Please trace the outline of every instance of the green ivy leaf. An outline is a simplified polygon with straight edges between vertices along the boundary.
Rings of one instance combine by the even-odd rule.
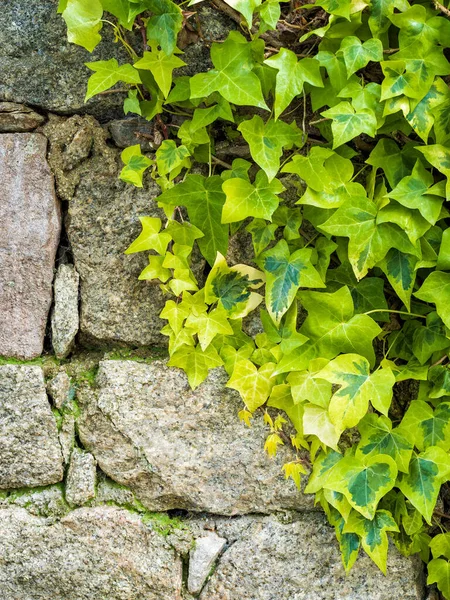
[[[447,177],[446,192],[447,197],[450,196],[450,182],[448,178],[450,174],[450,150],[443,146],[437,144],[435,145],[423,146],[416,148],[421,152],[422,152],[428,162]]]
[[[326,454],[323,450],[315,460],[313,464],[313,468],[306,487],[304,491],[306,493],[315,493],[322,489],[327,481],[335,465],[344,459],[343,455],[336,451],[327,451]]]
[[[125,165],[121,171],[120,176],[119,174],[120,179],[137,187],[143,187],[143,176],[146,169],[154,162],[142,154],[139,143],[138,145],[131,146],[123,150],[121,154],[121,159]]]
[[[447,451],[450,449],[450,404],[446,402],[441,402],[434,411],[426,402],[419,400],[413,400],[403,418],[401,424],[401,429],[406,432],[414,432],[414,445],[421,451],[425,450],[431,446],[437,446]]]
[[[149,42],[154,42],[161,46],[163,52],[168,56],[175,52],[177,36],[182,27],[183,19],[181,9],[173,2],[169,0],[147,0],[145,8],[151,11],[153,14],[147,22],[147,37]]]
[[[348,520],[343,529],[344,533],[355,533],[360,537],[362,546],[367,555],[372,559],[382,572],[386,575],[386,568],[388,548],[388,531],[399,532],[398,526],[391,513],[385,510],[377,510],[373,518],[369,519],[355,511],[351,513]]]
[[[254,11],[261,5],[262,0],[225,0],[225,2],[235,10],[242,14],[246,22],[248,28],[250,29],[252,25],[253,15]]]
[[[413,447],[412,443],[400,428],[393,429],[392,424],[389,418],[385,416],[378,416],[374,414],[367,414],[360,422],[358,426],[361,436],[356,452],[356,457],[371,456],[376,456],[380,454],[391,456],[397,465],[399,472],[408,473]]]
[[[145,51],[143,57],[134,64],[135,69],[147,70],[151,72],[158,86],[166,99],[168,97],[171,87],[173,70],[186,65],[186,63],[176,56],[172,54],[166,54],[163,50],[155,51],[154,50],[150,52]]]
[[[428,569],[427,584],[429,585],[436,583],[440,591],[446,598],[450,598],[450,564],[447,560],[441,559],[433,559],[427,565]]]
[[[367,315],[354,315],[354,307],[352,297],[348,287],[344,287],[333,293],[303,291],[298,294],[303,307],[308,311],[308,316],[299,331],[311,340],[281,359],[277,367],[276,373],[306,370],[311,360],[319,357],[331,359],[341,352],[359,354],[367,358],[373,367],[375,360],[372,341],[381,331],[378,325]]]
[[[268,311],[274,322],[279,323],[281,319],[292,303],[299,287],[307,287],[322,288],[326,286],[311,263],[312,250],[308,248],[298,250],[291,254],[286,240],[280,240],[277,245],[263,253],[258,261],[265,271],[267,279],[266,284],[266,303]]]
[[[304,410],[303,405],[294,403],[290,390],[290,386],[285,384],[281,384],[273,386],[267,405],[284,411],[287,415],[296,429],[297,433],[301,436],[303,435],[303,414]]]
[[[265,60],[264,63],[277,70],[274,107],[275,117],[276,121],[282,112],[286,109],[295,97],[301,95],[306,82],[316,87],[323,87],[322,78],[320,72],[320,65],[317,60],[310,58],[304,58],[299,61],[293,52],[285,48],[281,48],[279,53]]]
[[[371,0],[370,5],[370,14],[368,23],[373,36],[378,38],[390,28],[390,18],[396,8],[402,11],[409,9],[409,4],[404,0]]]
[[[186,323],[186,327],[193,329],[197,334],[201,349],[205,351],[217,335],[233,335],[233,330],[228,322],[227,314],[225,310],[221,308],[217,308],[207,313],[195,314],[190,314],[187,318]]]
[[[413,336],[412,350],[414,354],[422,366],[432,357],[435,352],[444,350],[450,346],[450,340],[446,336],[446,332],[442,322],[435,311],[427,315],[426,326],[421,326],[415,329]]]
[[[253,412],[267,401],[275,382],[272,376],[275,363],[266,363],[258,369],[250,360],[241,360],[236,363],[233,373],[226,386],[238,391],[241,395],[249,411]]]
[[[66,23],[68,41],[82,46],[91,53],[101,40],[100,32],[102,25],[101,21],[103,14],[103,8],[100,0],[60,0],[58,7],[58,12],[62,13],[62,17]]]
[[[192,389],[196,389],[206,378],[209,370],[223,365],[223,362],[213,345],[209,345],[204,352],[199,345],[196,347],[184,345],[171,356],[168,365],[180,368],[184,370],[188,378],[189,383]]]
[[[323,444],[337,451],[339,450],[338,443],[340,437],[340,433],[331,420],[328,410],[321,406],[314,404],[308,403],[304,405],[301,404],[304,412],[303,417],[303,431],[305,435],[315,435]]]
[[[215,176],[207,178],[200,175],[188,174],[184,181],[178,184],[173,188],[168,190],[157,198],[158,203],[173,211],[174,206],[183,205],[187,208],[190,221],[203,232],[204,236],[198,242],[200,250],[210,265],[214,264],[217,253],[226,254],[228,243],[228,226],[221,223],[222,208],[226,198],[222,190],[222,180],[219,176]]]
[[[355,457],[348,456],[339,461],[333,468],[326,481],[324,487],[344,494],[353,508],[368,519],[374,519],[379,500],[394,487],[397,475],[397,468],[393,459],[385,454],[371,457],[366,457],[362,460]]]
[[[125,250],[125,254],[130,254],[143,251],[154,250],[162,256],[165,252],[169,243],[172,239],[169,233],[164,231],[160,233],[161,225],[161,219],[152,217],[139,217],[142,227],[142,231],[137,239]]]
[[[143,270],[140,274],[138,280],[147,280],[158,279],[163,283],[167,281],[171,275],[171,271],[163,266],[164,257],[155,255],[149,255],[149,264]]]
[[[358,136],[362,133],[365,133],[372,137],[375,137],[377,128],[377,120],[374,111],[370,109],[363,109],[356,112],[350,103],[344,101],[321,113],[324,117],[332,119],[331,127],[333,134],[333,149],[342,145]]]
[[[384,259],[377,264],[387,276],[389,282],[396,293],[405,305],[408,311],[410,310],[411,295],[415,283],[416,275],[415,267],[417,262],[417,258],[411,255],[405,254],[394,248],[389,251]]]
[[[130,64],[119,65],[116,59],[113,58],[107,61],[98,61],[87,63],[85,65],[95,73],[89,77],[85,101],[102,92],[109,89],[120,81],[131,84],[137,84],[141,83],[141,79],[137,70]]]
[[[254,43],[249,43],[239,32],[230,32],[226,41],[222,44],[213,44],[211,50],[211,59],[215,68],[205,73],[200,73],[191,78],[190,82],[191,88],[191,98],[204,98],[217,91],[229,102],[242,106],[255,106],[266,109],[267,107],[262,92],[260,80],[252,70],[256,65],[252,52]]]
[[[273,223],[268,223],[261,219],[253,219],[251,223],[245,229],[250,232],[252,236],[252,241],[256,257],[269,245],[269,243],[275,239],[275,232],[279,226]]]
[[[450,535],[447,533],[443,533],[435,536],[431,541],[429,545],[432,552],[433,558],[437,558],[441,556],[450,559]]]
[[[158,174],[161,176],[172,173],[171,179],[179,172],[180,167],[185,166],[189,167],[189,163],[185,160],[191,155],[185,145],[177,146],[174,140],[164,140],[156,152],[156,162],[158,170]]]
[[[387,415],[392,397],[392,389],[395,382],[395,376],[389,368],[379,369],[370,375],[370,366],[367,359],[356,354],[344,354],[334,359],[317,374],[318,379],[323,379],[341,387],[334,393],[329,406],[329,412],[331,420],[340,432],[347,428],[356,426],[367,412],[370,400],[375,409]]]
[[[264,171],[259,171],[256,175],[254,185],[246,180],[237,177],[228,179],[223,183],[222,188],[226,196],[226,200],[223,208],[222,219],[222,223],[230,223],[244,220],[250,216],[260,219],[266,219],[270,220],[279,203],[278,194],[282,193],[285,189],[278,179],[274,179],[269,183],[267,176]]]
[[[399,479],[396,485],[411,503],[423,516],[428,523],[431,524],[432,515],[437,499],[441,484],[447,479],[450,473],[450,460],[447,453],[441,448],[437,447],[430,447],[424,452],[413,456],[410,465],[409,474],[402,474]]]
[[[350,21],[350,14],[352,6],[351,0],[319,0],[312,6],[321,6],[324,10],[330,14],[342,17]]]
[[[343,39],[340,46],[340,51],[342,53],[346,67],[348,77],[350,78],[353,73],[366,66],[371,61],[378,62],[383,60],[383,47],[381,41],[377,39],[370,39],[363,43],[356,36],[348,36]]]
[[[423,284],[418,291],[413,294],[421,300],[435,304],[437,313],[447,327],[450,328],[450,305],[449,301],[450,285],[450,273],[447,273],[439,271],[434,271],[426,278]]]
[[[303,135],[294,123],[290,125],[282,121],[275,121],[271,120],[265,123],[260,116],[256,115],[250,120],[246,120],[241,123],[238,128],[249,145],[251,154],[254,160],[265,172],[270,183],[278,172],[280,164],[280,158],[285,147],[289,148],[295,145],[300,148],[304,142]]]

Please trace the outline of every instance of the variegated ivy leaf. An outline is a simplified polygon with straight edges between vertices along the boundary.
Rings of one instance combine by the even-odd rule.
[[[254,184],[237,177],[228,179],[223,183],[222,188],[226,196],[226,200],[223,208],[222,219],[222,223],[230,223],[244,220],[251,216],[260,219],[264,219],[271,220],[273,212],[277,209],[279,202],[278,194],[282,193],[285,189],[278,179],[274,179],[269,183],[267,176],[264,171],[259,171],[256,175]]]
[[[352,510],[353,510],[350,504],[344,495],[338,492],[326,489],[323,489],[321,492],[325,500],[333,507],[337,510],[344,520],[346,522]]]
[[[298,250],[291,254],[286,240],[280,240],[277,245],[263,253],[258,260],[258,264],[263,268],[266,274],[266,303],[267,309],[273,320],[278,323],[289,308],[295,297],[299,287],[307,287],[322,288],[326,286],[311,263],[312,250],[308,248]]]
[[[450,459],[447,453],[441,448],[433,446],[419,454],[414,454],[410,464],[409,474],[402,474],[399,479],[396,485],[411,503],[423,516],[428,523],[431,524],[432,515],[435,507],[441,484],[447,480],[450,474]]]
[[[370,268],[383,259],[389,250],[393,247],[403,252],[417,255],[419,251],[411,243],[404,232],[389,223],[382,223],[377,226],[377,218],[378,210],[375,203],[364,197],[353,197],[335,211],[335,213],[319,228],[332,235],[349,237],[348,255],[355,274],[358,279],[364,277]]]
[[[450,328],[450,304],[449,300],[450,286],[450,273],[447,273],[439,271],[434,271],[426,278],[421,288],[413,294],[421,300],[435,304],[437,313],[447,327]]]
[[[158,44],[166,55],[170,55],[175,51],[177,36],[182,27],[183,19],[181,8],[176,4],[170,0],[147,0],[144,4],[145,9],[151,11],[152,15],[147,22],[147,36],[149,43],[153,42]],[[139,6],[137,11],[141,12]]]
[[[432,145],[418,147],[418,151],[422,152],[428,162],[446,176],[447,180],[446,185],[446,196],[450,197],[450,183],[449,179],[450,173],[450,150],[446,147],[436,144]]]
[[[120,179],[137,187],[143,187],[143,176],[148,167],[153,164],[153,161],[145,156],[141,152],[140,145],[138,144],[124,149],[121,154],[121,158],[125,166],[123,167],[119,176]]]
[[[364,67],[371,61],[377,62],[383,60],[383,46],[380,40],[376,39],[370,39],[363,43],[356,36],[347,36],[342,41],[340,47],[340,52],[342,53],[346,67],[348,77],[360,69]]]
[[[189,150],[183,145],[177,146],[174,140],[164,140],[156,152],[156,162],[158,170],[158,174],[161,176],[170,174],[170,179],[172,179],[178,175],[183,167],[189,168],[190,164],[189,160],[187,160],[190,155]]]
[[[275,365],[274,363],[266,363],[258,369],[250,360],[241,360],[236,363],[232,376],[226,385],[231,388],[239,392],[249,411],[253,412],[267,401],[270,394],[275,383],[275,380],[272,375]]]
[[[396,463],[399,471],[408,473],[409,465],[411,459],[413,448],[413,444],[410,439],[411,433],[398,428],[393,429],[392,424],[389,418],[385,416],[378,416],[372,413],[365,416],[358,425],[361,437],[356,450],[356,457],[373,456],[380,454],[390,455]]]
[[[336,451],[332,450],[327,452],[322,451],[313,462],[313,469],[308,481],[308,483],[304,491],[306,493],[316,493],[323,489],[334,466],[344,458],[343,455]]]
[[[154,250],[160,255],[164,255],[165,252],[169,243],[172,239],[170,234],[165,231],[160,232],[161,228],[161,219],[154,217],[139,217],[142,227],[142,231],[136,240],[125,250],[125,254],[130,254],[143,251]]]
[[[392,397],[392,389],[395,382],[395,376],[389,368],[379,369],[371,374],[368,360],[362,356],[355,354],[346,354],[339,356],[317,373],[316,377],[340,386],[331,399],[328,410],[332,421],[339,432],[357,425],[367,412],[370,402],[380,412],[387,415]]]
[[[410,310],[411,296],[416,278],[416,271],[415,267],[417,263],[417,258],[409,254],[405,254],[394,248],[387,253],[384,259],[377,264],[387,277],[389,282],[398,296],[405,305],[408,311]]]
[[[354,533],[344,533],[345,520],[338,510],[333,507],[329,512],[328,517],[331,525],[335,527],[336,536],[339,543],[341,553],[341,557],[344,568],[347,574],[350,571],[355,562],[358,557],[360,546],[360,539],[358,535]]]
[[[274,223],[268,223],[261,219],[253,219],[250,224],[245,229],[250,232],[252,236],[252,241],[256,257],[269,245],[269,243],[275,239],[275,232],[279,226]]]
[[[368,359],[372,366],[375,361],[373,346],[373,339],[382,331],[371,317],[367,315],[354,315],[354,305],[349,288],[345,286],[333,293],[309,292],[303,291],[298,293],[302,305],[308,312],[308,316],[301,327],[300,332],[311,340],[281,359],[276,370],[276,374],[293,371],[301,371],[307,369],[310,361],[319,357],[331,359],[343,352],[360,354]]]
[[[311,361],[308,370],[297,372],[292,372],[287,376],[287,380],[291,386],[291,389],[294,401],[298,403],[308,401],[327,410],[332,394],[332,384],[328,381],[324,379],[320,379],[317,375],[327,363],[326,359],[319,358]]]
[[[227,100],[233,104],[255,106],[268,109],[262,93],[260,80],[252,70],[257,64],[254,57],[254,50],[264,48],[263,40],[257,40],[250,43],[239,32],[231,31],[225,42],[220,44],[213,43],[211,50],[211,58],[214,68],[206,73],[199,73],[190,79],[191,93],[191,98],[204,98],[217,91]]]
[[[301,95],[306,82],[316,87],[323,87],[322,78],[320,72],[320,65],[317,60],[310,58],[304,58],[299,61],[294,53],[286,48],[281,48],[277,54],[265,60],[265,64],[277,70],[274,107],[275,119],[278,119],[280,115],[289,105],[295,97]]]
[[[303,411],[303,431],[305,435],[315,435],[320,441],[324,445],[336,451],[339,451],[338,443],[341,433],[331,420],[327,408],[325,408],[316,404],[309,403],[303,404],[301,403],[297,406],[301,406]]]
[[[205,283],[205,298],[208,303],[218,302],[220,307],[224,309],[229,317],[233,319],[241,318],[245,316],[251,311],[257,308],[263,299],[261,295],[253,291],[263,285],[265,280],[264,273],[246,265],[236,265],[232,267],[228,267],[226,260],[219,252],[213,267],[211,270]]]
[[[435,352],[444,350],[450,347],[450,340],[446,335],[445,327],[435,311],[427,314],[426,324],[419,327],[413,332],[413,338],[412,349],[414,354],[422,366],[432,357]]]
[[[387,531],[399,532],[398,526],[391,513],[385,510],[377,510],[373,518],[369,520],[356,511],[352,511],[343,529],[343,533],[355,533],[360,537],[362,546],[367,555],[372,559],[382,572],[386,575],[386,568],[388,548],[388,540]]]
[[[382,34],[388,30],[391,24],[389,19],[394,12],[395,7],[396,8],[402,11],[409,9],[409,3],[405,0],[371,0],[370,6],[371,6],[369,21],[369,26],[373,36],[376,38],[380,38]]]
[[[450,92],[448,87],[444,81],[440,78],[436,78],[428,93],[420,101],[410,100],[410,111],[404,116],[418,136],[427,144],[430,132],[435,122],[436,116],[441,113],[436,111],[437,107],[441,107],[450,100]],[[411,9],[418,8],[424,9],[423,6],[416,5]],[[441,143],[440,137],[436,135],[436,142]],[[438,19],[448,24],[450,29],[450,22],[446,20]],[[438,118],[438,126],[441,121]]]
[[[397,475],[397,467],[393,459],[386,455],[378,455],[373,457],[366,457],[362,460],[352,456],[348,456],[339,461],[332,469],[326,480],[323,487],[339,492],[345,495],[352,507],[368,519],[374,519],[378,503],[383,496],[394,487]]]
[[[138,71],[130,64],[119,65],[116,59],[113,58],[107,61],[97,61],[84,64],[95,73],[89,77],[85,98],[85,102],[89,99],[103,91],[108,90],[120,81],[130,84],[138,84],[142,82]]]
[[[193,346],[184,345],[172,355],[168,363],[169,366],[179,367],[184,370],[188,378],[189,383],[192,389],[196,388],[206,379],[209,370],[221,366],[223,362],[213,345],[209,345],[206,350],[202,350],[200,346],[193,347]]]
[[[349,102],[344,101],[321,113],[326,118],[332,119],[333,149],[342,145],[358,136],[362,133],[365,133],[371,137],[375,137],[377,128],[377,120],[374,111],[370,109],[362,109],[356,112]]]
[[[255,115],[252,119],[243,121],[238,128],[249,145],[253,160],[264,170],[270,183],[279,170],[281,156],[284,148],[290,148],[294,145],[301,148],[305,141],[303,133],[298,128],[294,122],[289,125],[283,121],[279,121],[269,120],[266,124],[259,115]]]
[[[425,450],[432,446],[437,446],[447,451],[450,449],[450,403],[446,402],[442,402],[433,410],[431,406],[425,402],[420,400],[413,400],[402,420],[400,430],[406,435],[413,439],[415,446],[421,451]],[[410,432],[414,432],[413,438]]]

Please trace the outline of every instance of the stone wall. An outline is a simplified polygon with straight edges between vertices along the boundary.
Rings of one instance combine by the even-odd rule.
[[[193,393],[181,371],[167,368],[159,313],[163,300],[157,286],[136,279],[147,259],[143,256],[124,256],[124,250],[139,232],[139,215],[159,215],[154,199],[159,191],[149,178],[141,190],[118,181],[120,148],[140,141],[144,151],[152,151],[153,124],[134,118],[121,118],[121,94],[103,95],[83,105],[87,60],[124,56],[108,34],[93,56],[66,42],[63,22],[55,13],[57,0],[9,0],[0,10],[0,492],[0,599],[11,600],[190,600],[420,600],[426,595],[421,560],[404,558],[392,547],[386,579],[364,554],[348,577],[343,571],[333,530],[311,500],[283,478],[279,469],[289,454],[285,449],[272,461],[263,451],[265,432],[261,421],[249,429],[236,418],[240,403],[236,393],[224,387],[224,374],[218,369]],[[219,39],[230,25],[207,5],[199,11],[206,39]],[[199,41],[184,48],[200,69],[207,67],[208,50]]]

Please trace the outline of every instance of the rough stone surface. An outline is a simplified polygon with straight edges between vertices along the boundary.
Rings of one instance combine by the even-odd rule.
[[[46,160],[47,141],[42,134],[25,133],[0,135],[0,230],[0,304],[2,311],[0,326],[0,355],[33,358],[42,353],[47,317],[52,298],[53,265],[60,234],[60,208],[54,192],[53,178]]]
[[[389,552],[387,576],[386,578],[363,552],[348,576],[343,569],[334,532],[322,514],[298,514],[292,523],[281,523],[274,517],[239,519],[233,523],[217,521],[217,533],[227,538],[230,545],[223,554],[216,569],[200,595],[201,600],[336,600],[422,600],[425,591],[422,565],[418,558],[403,558],[393,546]]]
[[[53,401],[54,406],[58,409],[61,409],[65,403],[69,400],[71,391],[71,381],[65,370],[61,369],[57,374],[57,375],[50,380],[47,385],[47,390]]]
[[[93,73],[85,66],[86,62],[109,59],[115,57],[119,63],[129,62],[129,57],[121,44],[114,44],[111,27],[104,25],[102,32],[103,40],[92,54],[81,47],[68,42],[66,26],[61,16],[56,13],[57,0],[10,0],[2,3],[0,14],[0,91],[0,99],[22,102],[47,110],[64,113],[89,112],[107,120],[123,114],[122,106],[125,94],[111,94],[91,99],[85,106],[84,99],[88,77]]]
[[[69,412],[64,412],[62,416],[60,430],[58,436],[64,463],[65,465],[69,464],[70,458],[75,441],[75,419],[73,415]]]
[[[181,584],[181,563],[162,536],[144,525],[138,515],[112,507],[78,508],[59,521],[49,525],[47,520],[31,515],[21,508],[0,509],[0,597],[9,600],[142,600],[179,600]]]
[[[242,407],[238,394],[224,387],[226,379],[222,370],[214,370],[208,379],[193,393],[188,386],[186,377],[181,371],[167,368],[163,362],[157,361],[150,364],[114,360],[101,362],[97,378],[98,390],[86,389],[78,396],[81,414],[77,424],[81,442],[96,458],[101,469],[114,480],[131,487],[140,501],[150,510],[164,510],[177,508],[221,514],[235,514],[312,507],[312,497],[301,494],[292,482],[285,482],[280,468],[291,454],[283,447],[275,460],[269,459],[263,451],[265,432],[262,420],[249,429],[237,419],[237,412]]]
[[[42,369],[37,366],[0,365],[0,489],[46,485],[58,482],[63,478],[62,456],[58,440],[58,432],[47,397]]]
[[[62,198],[69,201],[67,228],[76,268],[81,280],[81,305],[80,326],[82,339],[95,344],[109,342],[139,345],[166,345],[166,339],[159,333],[164,323],[158,316],[164,304],[164,300],[158,287],[146,281],[139,281],[138,276],[148,262],[147,253],[125,256],[124,251],[141,231],[139,216],[149,215],[162,216],[152,199],[159,194],[159,189],[149,177],[141,190],[119,180],[118,175],[121,168],[119,151],[106,145],[106,132],[91,117],[74,117],[70,119],[52,118],[44,129],[50,140],[51,148],[49,161],[56,175],[58,192]]]
[[[54,305],[51,319],[52,343],[55,353],[58,358],[64,358],[69,355],[74,346],[75,338],[79,328],[78,299],[79,291],[79,276],[72,264],[61,264],[58,269],[54,284]]]
[[[195,547],[190,551],[189,564],[188,589],[192,594],[197,595],[201,592],[203,586],[210,573],[213,566],[228,541],[220,537],[213,531],[208,534],[195,540]]]
[[[75,447],[72,451],[67,475],[66,486],[66,499],[71,506],[81,506],[90,500],[95,497],[96,467],[96,461],[92,454],[85,452]]]
[[[71,509],[65,500],[63,487],[60,483],[43,488],[16,491],[12,490],[7,497],[0,499],[0,508],[7,508],[12,505],[26,509],[31,514],[45,517],[53,521],[57,520],[69,513]]]
[[[139,143],[141,147],[141,151],[144,152],[155,150],[157,146],[154,141],[154,124],[140,117],[134,117],[132,118],[120,119],[111,121],[108,125],[110,133],[117,147],[124,148]]]
[[[45,118],[28,107],[24,105],[12,102],[0,102],[0,133],[16,133],[32,131],[33,130],[44,122]]]

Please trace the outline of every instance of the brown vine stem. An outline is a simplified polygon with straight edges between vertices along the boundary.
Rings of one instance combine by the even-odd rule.
[[[439,2],[437,1],[439,0],[434,0],[434,5],[437,10],[439,10],[448,17],[450,17],[450,10]]]
[[[443,357],[434,363],[432,364],[430,368],[437,366],[441,364],[448,358],[447,355],[444,355]]]
[[[211,155],[211,160],[215,163],[224,167],[228,169],[232,169],[232,165],[220,159],[213,155]]]

